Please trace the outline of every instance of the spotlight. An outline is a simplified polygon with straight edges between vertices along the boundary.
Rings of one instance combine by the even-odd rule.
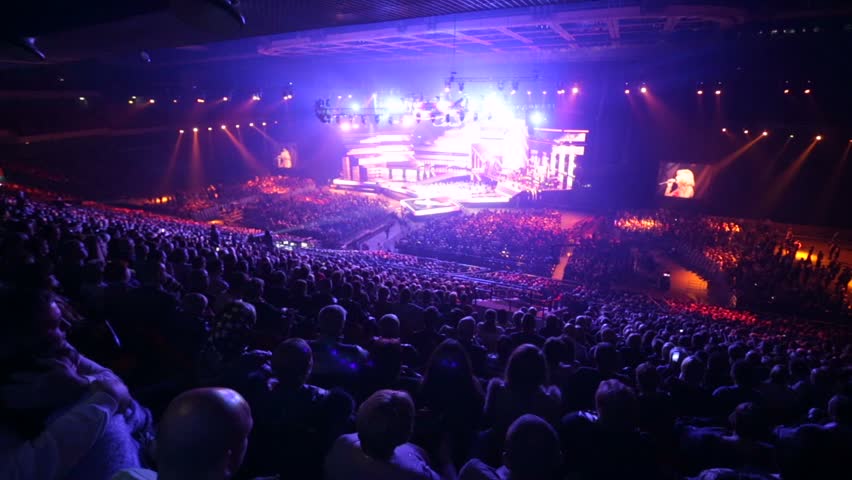
[[[818,135],[815,137],[816,141],[820,141],[824,138],[820,135]]]
[[[762,137],[763,135],[764,137],[769,135],[769,132],[764,130],[762,133]]]
[[[571,91],[573,95],[575,95],[579,94],[580,90],[579,87],[575,86],[576,87],[573,87]]]
[[[79,96],[79,101],[84,102],[86,101],[86,98],[82,96],[80,98]]]
[[[180,129],[179,132],[181,134],[185,133],[183,129]]]
[[[648,91],[647,87],[643,86],[640,89],[640,91],[642,94],[646,94]]]
[[[197,133],[198,132],[198,128],[197,127],[193,127],[193,129],[192,129],[194,133]]]
[[[252,101],[259,101],[261,100],[261,96],[258,94],[253,94],[252,97]]]
[[[804,94],[811,94],[811,89],[805,89],[804,92]]]
[[[198,103],[202,103],[201,104],[205,103],[205,100],[204,99],[199,97],[199,98],[196,99],[197,104]]]
[[[208,131],[212,131],[212,127],[208,127],[207,129]]]
[[[795,138],[795,135],[794,134],[790,134],[789,137],[789,138],[793,139],[791,138]]]
[[[236,123],[235,128],[239,129],[241,127],[239,126],[241,125],[237,124]]]
[[[629,90],[631,89],[625,89],[624,92],[625,94],[629,95],[631,91]]]
[[[173,99],[172,102],[174,104],[178,103],[178,100],[177,99]]]
[[[788,94],[790,93],[790,89],[784,89],[783,92],[784,94]]]
[[[260,125],[265,126],[267,125],[267,122],[261,122],[263,123]]]
[[[352,95],[350,94],[346,97],[350,99],[352,98]]]
[[[699,89],[699,90],[696,91],[697,95],[703,95],[704,93],[704,91]]]
[[[533,112],[530,116],[530,120],[534,125],[538,125],[542,123],[544,120],[544,116],[539,112]]]
[[[514,89],[510,91],[510,95],[515,95],[516,93],[516,89],[515,91]]]
[[[529,89],[527,92],[527,95],[531,95],[532,93]]]
[[[543,92],[542,90],[542,95],[547,95],[547,91],[545,89]]]
[[[132,98],[130,99],[136,100],[137,98],[135,95],[130,97]]]
[[[749,130],[745,129],[744,131],[743,129],[743,133],[747,135],[748,133],[749,135]]]
[[[252,122],[250,122],[249,125],[249,127],[254,127],[254,123]]]
[[[346,131],[350,130],[351,126],[347,121],[346,123],[342,123],[340,128],[342,129],[340,130]]]
[[[342,96],[340,95],[338,95],[337,99],[340,100],[342,99]]]
[[[444,92],[446,93],[450,92],[450,87],[448,86],[444,88]]]
[[[720,89],[716,89],[718,90],[715,90],[714,94],[718,96],[719,95],[721,95],[722,91]]]
[[[229,97],[225,96],[223,98],[222,96],[222,101],[226,101],[225,102],[229,101]]]
[[[223,124],[219,127],[223,130],[226,130],[227,128],[227,126]]]
[[[720,130],[724,133],[728,132],[727,131],[727,128],[723,128]]]
[[[155,99],[152,98],[148,100],[149,105],[150,104],[154,104],[155,103]]]
[[[360,110],[360,106],[358,103],[354,103],[351,105],[351,109],[356,112]]]

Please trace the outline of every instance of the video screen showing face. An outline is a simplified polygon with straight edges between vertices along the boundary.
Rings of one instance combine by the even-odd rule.
[[[710,166],[702,164],[666,163],[661,165],[658,177],[658,194],[665,197],[688,199],[692,199],[701,198],[706,190],[709,179]]]

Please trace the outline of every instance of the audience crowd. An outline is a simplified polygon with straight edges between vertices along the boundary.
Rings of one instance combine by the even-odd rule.
[[[788,227],[757,221],[733,221],[699,215],[680,215],[672,212],[660,211],[649,215],[623,214],[613,222],[620,239],[627,241],[649,241],[668,246],[676,245],[684,259],[709,279],[720,272],[735,293],[738,306],[784,312],[795,311],[806,314],[842,314],[848,311],[849,305],[843,299],[852,276],[852,267],[842,265],[839,260],[840,250],[835,237],[828,245],[828,251],[803,251]]]
[[[785,480],[846,478],[852,439],[852,350],[848,326],[751,315],[720,308],[660,302],[643,295],[620,293],[590,285],[564,287],[559,310],[525,306],[511,311],[488,309],[477,303],[478,280],[463,266],[394,254],[275,249],[267,242],[250,241],[250,232],[128,212],[32,202],[19,195],[0,204],[0,296],[4,310],[0,328],[0,479],[217,479],[253,477],[351,479],[578,479],[781,478]],[[500,253],[523,262],[565,239],[557,217],[549,213],[488,212],[441,222],[447,233],[428,226],[418,240],[452,252]],[[541,225],[537,238],[517,225]]]
[[[501,265],[515,269],[546,276],[550,275],[568,238],[567,232],[562,228],[560,212],[549,210],[504,210],[498,211],[484,210],[473,214],[460,214],[434,220],[415,230],[397,243],[397,249],[402,252],[434,256],[451,260],[497,267]]]

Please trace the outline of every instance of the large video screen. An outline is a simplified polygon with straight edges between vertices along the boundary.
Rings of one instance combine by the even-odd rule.
[[[348,150],[344,159],[341,177],[345,180],[378,183],[383,187],[404,189],[418,196],[431,198],[453,193],[457,196],[507,199],[523,191],[564,190],[575,188],[575,180],[586,151],[587,130],[547,129],[530,128],[534,121],[514,112],[484,113],[464,112],[447,107],[429,104],[409,112],[393,116],[378,126],[357,117],[339,119],[340,131]]]
[[[669,163],[665,163],[661,165],[658,177],[658,194],[666,197],[688,199],[697,199],[702,197],[706,191],[710,180],[711,170],[712,166],[703,164]]]

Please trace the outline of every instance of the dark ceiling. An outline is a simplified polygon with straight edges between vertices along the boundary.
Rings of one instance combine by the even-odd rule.
[[[242,39],[255,39],[233,50],[209,51],[203,55],[159,54],[158,59],[173,57],[174,62],[207,60],[219,56],[273,55],[278,56],[308,56],[334,54],[340,51],[413,56],[446,53],[448,35],[453,34],[452,48],[460,53],[505,53],[560,48],[578,53],[585,47],[624,47],[657,42],[659,37],[679,32],[712,32],[749,22],[794,15],[832,15],[850,12],[848,3],[837,0],[750,0],[746,1],[646,0],[579,1],[575,0],[87,0],[18,0],[4,7],[0,23],[0,68],[45,63],[11,45],[20,44],[23,37],[33,37],[51,65],[96,58],[116,62],[123,54],[134,60],[139,51],[170,50],[188,46],[200,52],[199,45]],[[392,23],[418,18],[426,27],[422,32],[404,32],[372,40],[353,38],[324,42],[316,39],[340,33],[336,29],[384,22],[392,27],[403,28]],[[242,27],[223,11],[221,3],[235,2],[247,22]],[[476,28],[475,15],[488,14],[492,20],[486,28]],[[459,35],[449,30],[448,22],[468,20]],[[292,32],[302,32],[312,42],[292,41]],[[493,16],[514,17],[503,24]],[[443,23],[442,31],[434,31],[436,23]],[[525,13],[526,19],[517,20],[517,12]],[[564,22],[555,22],[553,16],[560,14]],[[577,13],[585,11],[597,12],[591,16]]]

